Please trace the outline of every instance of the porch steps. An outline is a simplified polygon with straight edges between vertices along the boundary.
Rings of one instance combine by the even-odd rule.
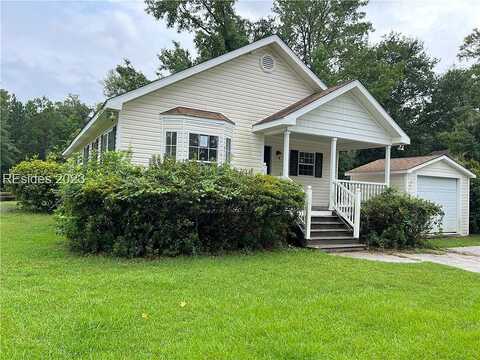
[[[311,224],[310,239],[307,243],[307,248],[317,249],[328,252],[353,251],[358,251],[365,250],[366,246],[353,237],[353,230],[340,219],[334,212],[322,209],[321,211],[312,211]]]

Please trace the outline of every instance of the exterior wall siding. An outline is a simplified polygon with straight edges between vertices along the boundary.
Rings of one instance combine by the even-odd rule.
[[[372,143],[387,144],[391,144],[392,140],[387,131],[383,129],[370,113],[351,94],[344,94],[297,119],[297,125],[292,127],[292,131],[297,131],[308,134],[316,134],[347,139],[358,140]]]
[[[132,161],[139,164],[147,164],[153,155],[162,154],[162,124],[160,120],[160,113],[178,106],[183,106],[222,113],[235,123],[232,139],[232,165],[239,168],[246,168],[260,171],[262,167],[263,135],[252,134],[252,125],[275,112],[311,94],[313,91],[273,49],[265,48],[253,53],[244,55],[218,66],[126,103],[119,115],[119,130],[120,136],[119,149],[123,150],[132,149]],[[274,55],[276,62],[275,70],[269,74],[260,68],[259,61],[261,55],[267,53]]]
[[[290,149],[302,151],[323,153],[322,176],[320,179],[313,176],[289,176],[292,180],[302,185],[305,190],[308,185],[312,185],[312,198],[314,206],[328,206],[329,198],[330,161],[330,144],[325,142],[308,141],[297,137],[292,133],[290,136]],[[283,167],[283,136],[271,136],[265,138],[265,145],[272,147],[272,176],[281,176]],[[275,152],[280,151],[282,155],[277,156]]]

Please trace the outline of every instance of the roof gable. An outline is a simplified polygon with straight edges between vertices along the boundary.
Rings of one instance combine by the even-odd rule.
[[[254,131],[262,131],[275,126],[295,126],[298,118],[347,93],[351,93],[368,112],[372,114],[381,127],[396,135],[393,138],[395,143],[404,144],[410,144],[410,139],[407,135],[389,115],[378,102],[358,80],[354,80],[324,90],[309,96],[266,118],[254,125]]]
[[[273,46],[280,56],[283,56],[287,61],[301,76],[305,80],[315,89],[322,90],[327,88],[325,84],[307,67],[277,35],[273,35],[220,56],[209,60],[161,79],[154,81],[144,86],[113,98],[107,100],[106,107],[120,110],[123,103],[134,99],[189,77],[222,64],[243,55],[270,45]]]

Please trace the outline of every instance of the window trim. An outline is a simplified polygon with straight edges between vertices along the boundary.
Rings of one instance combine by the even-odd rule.
[[[186,159],[189,161],[195,161],[203,163],[217,164],[221,163],[219,162],[220,148],[220,142],[221,136],[217,134],[217,135],[210,134],[208,133],[196,132],[192,132],[188,131],[186,141],[185,141],[187,146],[186,151]],[[190,135],[194,134],[192,135],[205,136],[209,136],[207,150],[208,148],[208,157],[210,149],[216,149],[217,152],[216,161],[194,159],[190,159]],[[210,137],[216,137],[217,139],[217,148],[210,148],[209,143],[210,145]],[[197,146],[198,149],[200,149],[200,146]]]
[[[298,176],[315,177],[315,163],[316,153],[314,152],[298,150],[298,155],[297,172]],[[303,152],[305,154],[309,154],[313,155],[313,163],[305,163],[300,161],[300,156]],[[313,167],[312,168],[312,174],[300,174],[300,165],[309,166]]]
[[[178,132],[176,131],[165,131],[165,135],[164,138],[165,140],[163,157],[166,158],[170,158],[175,159],[177,158],[178,148]],[[175,137],[175,140],[174,144],[168,144],[167,138],[168,139],[168,134],[175,134],[174,139]],[[170,154],[168,154],[168,149],[173,147],[174,151],[174,155]]]
[[[232,163],[231,162],[232,146],[232,140],[230,137],[226,137],[225,135],[224,139],[225,143],[224,152],[224,162],[228,164]]]

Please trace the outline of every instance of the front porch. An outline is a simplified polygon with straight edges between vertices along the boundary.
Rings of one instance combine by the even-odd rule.
[[[306,239],[314,241],[322,240],[327,241],[345,242],[345,240],[358,239],[359,234],[361,202],[381,193],[390,184],[390,172],[389,168],[391,145],[387,145],[330,137],[298,133],[286,127],[281,133],[265,135],[264,162],[264,172],[276,176],[295,181],[303,186],[306,194],[306,207],[304,215],[304,229]],[[340,152],[356,149],[373,148],[384,147],[386,163],[385,179],[384,183],[362,182],[343,180],[339,180],[338,166]]]
[[[264,172],[303,184],[306,196],[306,207],[304,213],[304,232],[307,240],[312,239],[312,214],[315,221],[328,223],[333,221],[318,218],[312,211],[313,207],[327,207],[330,213],[325,216],[337,216],[351,233],[350,239],[359,239],[361,202],[379,194],[390,184],[390,158],[391,146],[409,144],[410,139],[366,89],[357,81],[351,81],[308,96],[254,124],[253,131],[264,136]],[[338,179],[338,161],[340,152],[357,149],[380,148],[385,148],[385,174],[383,183],[352,182]],[[327,228],[318,229],[320,233],[330,233],[333,229]],[[324,240],[345,240],[341,237],[334,236]]]

